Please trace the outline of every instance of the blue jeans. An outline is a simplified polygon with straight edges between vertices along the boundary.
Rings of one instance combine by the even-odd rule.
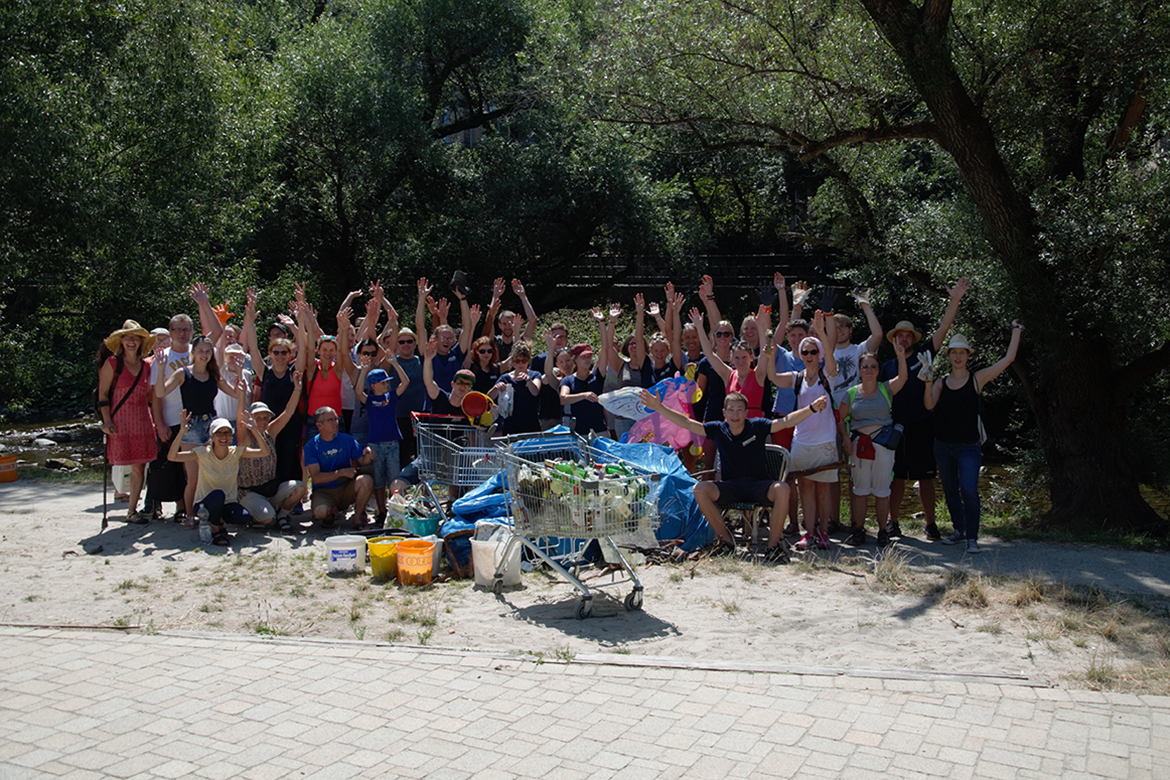
[[[388,442],[376,442],[368,444],[374,454],[374,488],[379,489],[387,487],[399,475],[399,461],[400,449],[399,440]]]
[[[246,525],[252,522],[252,518],[249,512],[237,502],[226,503],[226,496],[222,490],[214,490],[195,505],[192,516],[197,516],[200,508],[207,508],[210,524],[217,527],[223,525],[225,521],[235,524]]]
[[[981,463],[981,447],[979,443],[959,444],[936,441],[933,446],[938,470],[938,475],[943,487],[946,502],[954,528],[969,540],[976,540],[978,536],[980,516],[980,501],[978,489],[978,480]]]

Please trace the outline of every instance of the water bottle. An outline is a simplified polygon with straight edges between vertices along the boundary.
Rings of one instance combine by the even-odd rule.
[[[499,395],[498,404],[501,416],[506,418],[512,415],[514,392],[512,385],[505,385],[502,389]]]
[[[205,506],[201,506],[198,511],[197,515],[198,519],[199,536],[202,543],[207,544],[212,543],[213,536],[209,516],[209,512]]]

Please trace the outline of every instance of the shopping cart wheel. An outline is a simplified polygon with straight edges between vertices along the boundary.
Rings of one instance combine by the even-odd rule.
[[[642,590],[638,589],[630,592],[626,597],[624,601],[625,609],[628,611],[634,611],[641,610],[643,603],[643,594]]]
[[[492,592],[497,596],[502,594],[503,590],[503,582],[502,578],[494,578],[492,585]]]
[[[577,619],[582,620],[591,616],[592,610],[592,599],[584,600],[578,603],[576,614]]]

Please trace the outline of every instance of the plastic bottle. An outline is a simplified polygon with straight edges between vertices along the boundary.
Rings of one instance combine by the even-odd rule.
[[[209,516],[209,512],[205,506],[201,506],[197,513],[199,533],[201,543],[208,544],[212,543],[213,536]]]

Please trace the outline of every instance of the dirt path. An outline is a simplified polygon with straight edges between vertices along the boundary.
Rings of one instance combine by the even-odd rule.
[[[723,559],[641,569],[646,595],[643,612],[626,612],[620,603],[629,585],[608,589],[588,621],[574,620],[574,590],[541,572],[526,574],[523,585],[498,598],[465,580],[414,590],[376,583],[369,576],[338,578],[325,574],[323,533],[313,529],[290,538],[242,531],[227,551],[202,551],[197,533],[166,522],[132,527],[117,519],[102,533],[100,485],[22,482],[0,486],[1,622],[83,625],[134,625],[146,628],[354,638],[404,643],[513,649],[546,655],[597,652],[774,663],[1011,674],[1063,684],[1165,690],[1170,672],[1170,555],[1079,546],[986,540],[983,556],[971,557],[958,549],[909,538],[879,557],[873,547],[807,555],[784,568]]]

